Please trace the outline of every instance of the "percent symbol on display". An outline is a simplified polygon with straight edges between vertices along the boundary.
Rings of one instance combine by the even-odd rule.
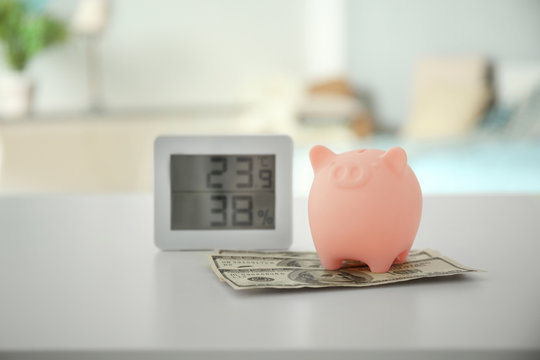
[[[274,220],[272,216],[270,215],[269,210],[270,209],[261,210],[263,209],[259,210],[257,214],[259,218],[262,218],[262,224],[265,225],[272,225]]]

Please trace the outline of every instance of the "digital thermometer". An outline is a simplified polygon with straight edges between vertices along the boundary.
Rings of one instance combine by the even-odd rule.
[[[165,250],[202,249],[284,249],[289,247],[292,241],[292,156],[293,146],[290,137],[282,135],[245,135],[241,136],[161,136],[156,139],[154,145],[154,190],[155,242],[158,247]]]

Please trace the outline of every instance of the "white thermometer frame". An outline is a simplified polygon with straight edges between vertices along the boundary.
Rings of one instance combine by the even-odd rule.
[[[200,250],[219,249],[252,250],[258,249],[279,250],[289,248],[292,242],[292,165],[293,143],[291,138],[286,135],[190,135],[188,136],[158,136],[154,142],[154,240],[157,247],[163,250]],[[171,230],[171,184],[170,157],[177,154],[196,155],[253,155],[258,154],[275,155],[275,229],[270,229]]]

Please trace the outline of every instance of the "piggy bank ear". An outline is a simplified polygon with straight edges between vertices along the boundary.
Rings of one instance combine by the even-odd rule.
[[[405,150],[400,147],[394,147],[386,151],[382,156],[383,162],[393,171],[397,174],[400,174],[404,169],[407,164],[407,156]]]
[[[313,169],[315,173],[323,167],[333,159],[337,155],[329,149],[324,146],[320,145],[315,145],[310,151],[310,158]]]

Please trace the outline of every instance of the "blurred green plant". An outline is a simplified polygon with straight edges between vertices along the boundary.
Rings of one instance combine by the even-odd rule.
[[[67,39],[68,33],[67,27],[63,21],[40,11],[33,11],[32,7],[27,5],[28,1],[4,0],[0,0],[0,40],[4,46],[4,53],[10,67],[15,70],[21,72],[25,69],[31,59],[39,52],[50,46],[61,43]]]

